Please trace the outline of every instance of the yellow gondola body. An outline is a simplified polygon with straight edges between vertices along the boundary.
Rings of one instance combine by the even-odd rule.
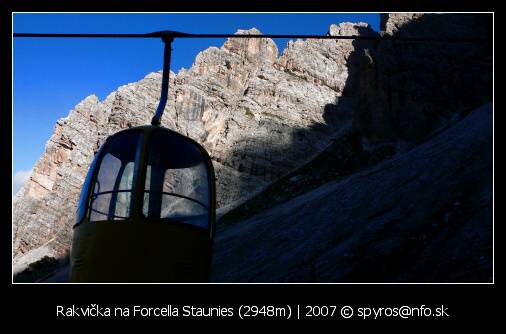
[[[204,282],[209,280],[210,266],[215,219],[215,184],[213,167],[207,152],[194,140],[159,126],[142,126],[122,131],[108,138],[97,154],[90,168],[83,187],[77,211],[71,250],[70,282]]]

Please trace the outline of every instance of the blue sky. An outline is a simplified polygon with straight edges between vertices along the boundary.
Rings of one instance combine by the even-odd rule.
[[[13,128],[14,152],[13,161],[14,193],[26,178],[28,173],[42,153],[57,120],[66,116],[73,107],[88,95],[95,94],[102,100],[119,86],[142,79],[147,73],[160,70],[162,66],[162,43],[155,39],[47,39],[19,38],[14,40],[14,95]],[[14,32],[61,33],[143,33],[162,30],[172,30],[193,33],[233,33],[237,30],[255,27],[264,33],[277,34],[325,34],[332,23],[367,21],[375,30],[379,31],[379,14],[14,14]],[[174,42],[171,67],[176,73],[181,67],[190,68],[197,53],[211,46],[221,46],[226,39],[179,39]],[[276,42],[281,53],[288,40],[277,39]]]

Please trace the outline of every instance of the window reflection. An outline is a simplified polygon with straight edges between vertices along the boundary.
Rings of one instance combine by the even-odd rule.
[[[135,160],[136,149],[140,137],[139,133],[128,133],[111,138],[106,145],[103,159],[100,164],[99,169],[91,198],[90,209],[90,221],[117,220],[121,220],[129,218],[132,195]]]
[[[161,131],[155,131],[152,137],[146,174],[143,214],[150,219],[170,219],[179,222],[186,223],[208,229],[209,221],[210,197],[209,179],[206,161],[198,148],[191,142],[182,137],[169,132]]]

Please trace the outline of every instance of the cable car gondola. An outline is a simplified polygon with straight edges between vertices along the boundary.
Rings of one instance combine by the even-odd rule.
[[[151,125],[135,127],[118,132],[107,139],[96,155],[83,185],[77,211],[70,257],[71,265],[70,282],[206,282],[209,278],[212,244],[215,220],[215,189],[214,172],[210,157],[202,146],[193,140],[176,132],[160,126],[160,119],[167,100],[170,57],[172,37],[163,37],[165,45],[161,100]]]

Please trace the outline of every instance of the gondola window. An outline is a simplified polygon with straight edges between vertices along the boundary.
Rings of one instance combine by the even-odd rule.
[[[204,228],[209,228],[210,192],[209,182],[201,182],[209,179],[206,162],[202,154],[195,145],[178,135],[164,131],[155,131],[151,139],[146,176],[143,210],[143,214],[149,219],[170,221],[188,224]]]

